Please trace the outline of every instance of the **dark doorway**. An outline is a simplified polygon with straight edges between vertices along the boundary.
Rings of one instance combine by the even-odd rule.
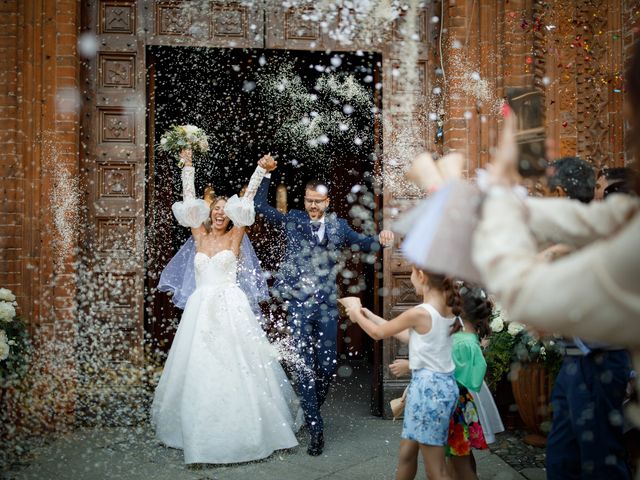
[[[146,334],[153,351],[168,352],[181,312],[172,305],[168,296],[155,290],[160,273],[168,261],[189,236],[188,230],[175,223],[170,205],[181,198],[179,170],[174,159],[153,150],[164,131],[174,124],[192,124],[202,127],[210,136],[210,152],[196,161],[196,194],[202,198],[206,185],[212,185],[217,195],[230,196],[239,192],[248,181],[260,156],[268,152],[278,157],[279,165],[272,178],[271,201],[276,206],[276,186],[286,193],[288,209],[302,209],[304,185],[309,178],[319,178],[329,184],[333,210],[341,217],[349,219],[356,230],[371,231],[377,222],[363,220],[363,214],[374,220],[380,205],[379,196],[373,195],[372,174],[377,165],[374,153],[379,146],[380,129],[377,114],[381,106],[379,74],[381,58],[378,54],[363,53],[329,54],[321,52],[265,50],[215,49],[176,47],[150,47],[147,52],[149,95],[149,158],[147,164],[146,306],[145,311]],[[282,141],[282,124],[287,121],[283,105],[264,93],[265,82],[283,80],[285,89],[291,80],[287,74],[292,74],[298,89],[313,93],[320,80],[329,76],[342,81],[349,75],[357,83],[356,90],[370,94],[372,108],[353,112],[349,102],[318,91],[319,111],[327,113],[333,109],[348,116],[353,134],[331,133],[319,139],[320,145],[314,145],[294,139],[288,144]],[[342,278],[337,279],[343,294],[357,292],[368,305],[376,305],[378,280],[374,278],[374,267],[366,262],[349,260]],[[357,328],[347,326],[342,318],[338,351],[343,362],[354,358],[370,364],[373,356],[373,343]],[[281,236],[257,222],[249,234],[265,271],[277,268],[282,251]],[[309,109],[308,120],[313,121],[314,109]]]

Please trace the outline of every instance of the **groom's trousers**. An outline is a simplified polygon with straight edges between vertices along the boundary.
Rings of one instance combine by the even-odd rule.
[[[324,402],[328,393],[329,387],[337,366],[337,356],[336,347],[338,312],[336,304],[317,300],[314,296],[305,301],[293,300],[286,303],[288,323],[295,341],[299,358],[295,366],[298,384],[298,390],[307,426],[311,434],[317,434],[323,432],[323,420],[320,412],[320,408]]]

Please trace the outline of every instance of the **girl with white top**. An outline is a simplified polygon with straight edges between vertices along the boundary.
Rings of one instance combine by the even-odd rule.
[[[418,451],[422,451],[427,477],[432,480],[449,480],[445,460],[445,448],[447,444],[449,421],[457,403],[458,389],[454,375],[455,367],[452,358],[452,345],[451,330],[456,316],[460,314],[460,297],[452,281],[445,276],[429,273],[413,266],[411,281],[417,293],[423,296],[424,303],[406,311],[388,322],[363,308],[347,308],[350,319],[361,326],[365,332],[375,340],[379,340],[395,336],[409,344],[409,359],[412,375],[407,397],[396,479],[401,480],[412,479],[416,476]]]

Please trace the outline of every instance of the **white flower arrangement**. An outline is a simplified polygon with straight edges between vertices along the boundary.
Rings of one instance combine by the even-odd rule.
[[[495,316],[493,318],[490,323],[490,327],[493,333],[497,333],[502,332],[507,324],[509,324],[509,321],[507,317],[503,308],[498,303],[494,303],[495,307],[494,308],[494,312]]]
[[[0,301],[13,302],[17,299],[16,298],[12,291],[6,288],[0,288]]]
[[[8,289],[4,288],[0,288],[0,389],[13,385],[18,384],[21,380],[27,374],[31,348],[28,331],[24,322],[17,314],[16,309],[15,295]]]
[[[525,327],[523,324],[516,322],[510,322],[508,326],[507,330],[510,335],[515,336],[522,331]]]
[[[16,315],[16,311],[14,306],[10,303],[6,301],[0,301],[0,321],[11,322]]]
[[[188,125],[176,126],[174,125],[166,132],[162,136],[158,146],[159,150],[177,156],[184,150],[190,150],[196,154],[206,153],[209,149],[208,139],[206,133],[199,127],[192,125]],[[178,165],[181,169],[184,165],[184,162],[181,158]]]
[[[6,360],[8,358],[10,351],[9,341],[8,341],[6,332],[4,330],[0,330],[0,361]]]
[[[501,332],[504,328],[504,323],[503,319],[499,316],[497,316],[491,321],[490,326],[491,330],[496,333]]]
[[[488,365],[489,377],[487,382],[492,389],[510,370],[512,363],[525,363],[542,362],[553,374],[557,373],[562,358],[557,347],[552,339],[539,339],[533,334],[527,330],[526,325],[509,319],[507,314],[497,303],[494,310],[495,315],[490,324],[492,334],[484,348],[485,357]]]

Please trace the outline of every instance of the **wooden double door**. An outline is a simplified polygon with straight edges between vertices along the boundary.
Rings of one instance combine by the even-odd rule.
[[[417,82],[408,88],[397,78],[403,52],[402,19],[391,30],[385,42],[377,45],[340,45],[308,17],[308,9],[286,9],[257,2],[254,7],[243,3],[210,1],[108,0],[82,1],[83,32],[97,39],[97,53],[83,60],[82,170],[85,176],[88,229],[84,255],[87,275],[104,287],[94,314],[108,333],[101,341],[113,343],[111,362],[115,365],[142,365],[145,361],[144,346],[161,339],[164,326],[153,322],[162,316],[170,318],[178,313],[167,310],[167,304],[159,305],[148,287],[181,240],[172,233],[171,218],[158,221],[157,211],[165,212],[176,192],[160,173],[161,168],[154,152],[158,111],[157,68],[167,48],[218,49],[241,52],[246,60],[259,51],[296,51],[298,56],[321,54],[316,52],[348,52],[367,51],[374,71],[376,97],[383,114],[374,120],[374,158],[369,169],[382,174],[395,167],[385,154],[398,138],[398,131],[417,117],[422,100],[407,102],[406,97],[424,99],[432,88],[435,66],[433,61],[435,32],[430,21],[438,3],[431,3],[418,13],[418,35]],[[410,281],[410,270],[397,248],[385,250],[376,267],[383,275],[369,274],[367,295],[382,315],[390,317],[417,303]],[[378,414],[402,389],[406,382],[392,378],[387,366],[395,358],[407,354],[394,340],[375,343],[371,349],[373,405]],[[376,209],[382,223],[389,225],[398,210],[415,201],[410,195],[393,192],[385,184],[377,194]],[[353,165],[345,164],[331,173],[336,178],[349,178],[349,171],[367,169],[366,161],[353,158]],[[422,149],[433,143],[432,132],[422,129],[407,148]],[[289,201],[301,195],[293,189]],[[293,174],[283,182],[296,183]],[[415,110],[406,111],[405,105],[412,105]]]

